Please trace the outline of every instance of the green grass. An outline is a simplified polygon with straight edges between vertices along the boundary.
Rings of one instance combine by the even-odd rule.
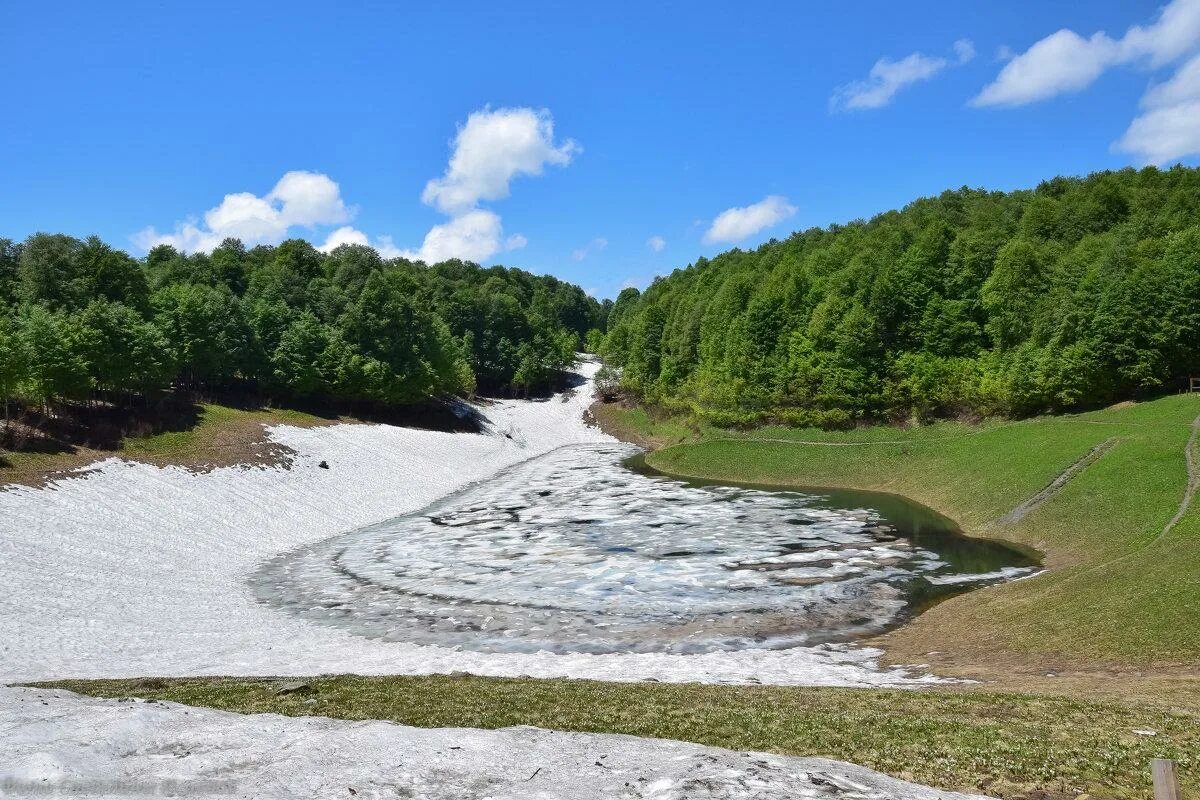
[[[858,763],[901,777],[945,788],[1005,795],[1041,788],[1073,797],[1082,792],[1115,797],[1145,797],[1149,791],[1149,759],[1164,756],[1178,760],[1186,793],[1200,789],[1200,726],[1195,715],[1161,708],[1002,693],[720,686],[435,676],[411,677],[341,676],[310,679],[311,692],[277,695],[270,680],[215,679],[70,681],[53,685],[102,697],[139,696],[241,712],[329,716],[353,720],[380,719],[424,727],[459,726],[494,728],[524,724],[569,731],[610,732],[684,740],[734,749],[829,757]],[[1134,730],[1153,730],[1154,736],[1139,736]]]
[[[215,404],[201,404],[202,411],[198,424],[186,430],[165,432],[141,438],[130,438],[123,441],[122,452],[130,456],[161,456],[186,455],[200,452],[211,447],[214,441],[219,439],[221,433],[239,426],[289,424],[304,426],[321,423],[320,418],[304,412],[286,409],[241,409]]]
[[[51,453],[0,451],[0,486],[10,483],[39,485],[49,478],[112,456],[144,461],[161,465],[172,464],[198,468],[251,463],[274,463],[280,456],[282,449],[266,444],[262,426],[289,424],[304,427],[322,424],[329,420],[300,411],[270,408],[243,409],[215,404],[202,404],[196,423],[183,430],[163,432],[143,437],[128,436],[121,440],[119,449],[101,450],[79,447]]]
[[[1186,395],[1077,415],[978,426],[947,422],[908,430],[880,427],[844,432],[766,427],[749,433],[700,431],[685,442],[649,454],[651,467],[679,476],[784,485],[833,486],[888,491],[908,496],[958,521],[967,532],[1015,541],[1045,551],[1051,571],[1036,578],[966,594],[945,602],[887,640],[907,655],[943,650],[958,654],[963,664],[1016,663],[1036,655],[1049,665],[1195,664],[1200,658],[1200,509],[1196,506],[1168,536],[1157,538],[1181,501],[1188,480],[1184,455],[1192,421],[1200,412],[1200,396]],[[1016,525],[998,526],[991,523],[1045,486],[1091,448],[1110,437],[1118,437],[1117,445]],[[653,439],[656,423],[648,416],[639,422]]]

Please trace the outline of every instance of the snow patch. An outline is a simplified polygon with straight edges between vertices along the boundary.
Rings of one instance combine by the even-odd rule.
[[[648,800],[787,798],[875,800],[967,800],[968,796],[907,783],[852,764],[817,758],[792,758],[763,753],[731,751],[680,742],[627,736],[553,732],[527,726],[498,730],[413,728],[384,722],[347,722],[318,717],[241,715],[168,703],[88,698],[57,690],[0,688],[0,795],[124,798],[155,796],[289,798],[353,798],[412,797],[427,800],[644,798]]]

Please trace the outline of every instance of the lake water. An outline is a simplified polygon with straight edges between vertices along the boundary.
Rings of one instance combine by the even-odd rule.
[[[1004,544],[961,536],[949,521],[900,497],[866,492],[776,489],[678,480],[657,475],[638,464],[636,447],[613,444],[568,446],[523,463],[415,513],[347,533],[268,561],[250,578],[258,600],[315,622],[337,626],[367,637],[491,652],[690,653],[799,646],[862,638],[901,623],[917,609],[946,595],[1029,574],[1037,569],[1035,559]]]

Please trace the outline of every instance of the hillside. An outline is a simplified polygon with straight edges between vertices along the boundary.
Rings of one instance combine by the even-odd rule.
[[[263,405],[378,417],[446,395],[480,392],[510,395],[544,390],[558,379],[588,335],[603,328],[607,309],[576,286],[548,276],[454,260],[431,265],[398,258],[386,260],[366,245],[342,245],[325,254],[299,238],[249,249],[229,238],[211,252],[182,253],[162,244],[138,260],[92,236],[85,241],[59,234],[35,234],[19,244],[0,238],[0,401],[5,409],[0,435],[0,468],[28,457],[3,455],[3,450],[50,453],[119,449],[121,438],[186,430],[201,398],[252,407]]]
[[[623,368],[622,384],[645,401],[724,425],[748,425],[771,421],[797,425],[846,426],[861,418],[909,419],[966,415],[1021,415],[1076,409],[1175,390],[1200,369],[1200,169],[1177,168],[1098,173],[1085,178],[1054,178],[1033,189],[1006,193],[964,188],[921,200],[864,221],[798,232],[750,251],[733,250],[657,279],[644,293],[626,289],[613,307],[604,352],[610,364]]]
[[[674,420],[654,421],[638,410],[598,408],[609,430],[669,445],[648,455],[648,464],[671,475],[792,486],[839,486],[900,493],[952,517],[970,534],[1017,542],[1044,552],[1047,571],[1039,576],[960,595],[929,609],[909,624],[877,640],[893,661],[928,663],[936,672],[984,679],[1007,687],[1092,695],[1196,697],[1193,666],[1200,657],[1200,592],[1193,577],[1200,566],[1200,518],[1193,500],[1200,477],[1200,395],[1182,395],[1085,413],[973,426],[947,422],[905,430],[878,426],[844,433],[769,426],[746,434],[702,426],[692,432]]]

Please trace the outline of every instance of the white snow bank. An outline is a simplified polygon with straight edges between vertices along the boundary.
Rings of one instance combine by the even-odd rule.
[[[673,798],[833,798],[919,800],[966,800],[968,796],[903,782],[851,764],[829,760],[737,752],[672,741],[623,736],[551,732],[526,726],[499,730],[413,728],[382,722],[347,722],[318,717],[293,718],[276,715],[241,715],[168,703],[87,698],[62,691],[0,688],[0,796],[57,796],[118,798],[156,796],[285,798],[349,798],[412,797],[433,800],[507,799]]]
[[[246,579],[265,559],[333,535],[419,509],[434,500],[518,462],[570,443],[613,441],[581,419],[592,397],[590,383],[571,395],[540,402],[508,401],[479,408],[490,421],[488,434],[446,433],[378,425],[344,425],[307,429],[276,427],[268,435],[296,452],[291,468],[224,468],[202,473],[110,459],[79,475],[40,489],[17,486],[0,494],[0,682],[75,677],[218,675],[299,675],[319,673],[412,674],[459,671],[493,675],[567,676],[615,680],[724,681],[856,686],[892,685],[937,680],[894,669],[876,670],[877,650],[840,646],[693,655],[645,654],[490,654],[367,639],[336,628],[310,623],[254,601]],[[590,376],[596,365],[584,362],[581,371]]]

